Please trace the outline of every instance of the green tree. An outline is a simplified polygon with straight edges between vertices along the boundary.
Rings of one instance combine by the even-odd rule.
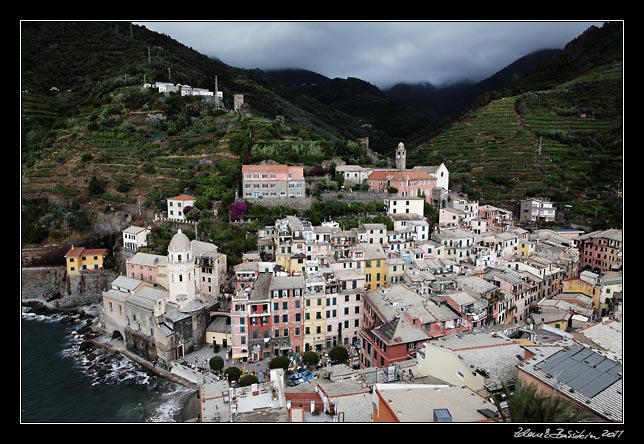
[[[224,366],[224,359],[219,356],[213,356],[215,357],[211,358],[209,362],[210,368],[214,371],[218,372],[222,370]]]
[[[332,361],[343,362],[347,361],[348,357],[348,351],[345,347],[341,346],[337,346],[332,348],[329,352],[329,357]]]
[[[309,351],[302,354],[302,363],[305,365],[316,365],[319,361],[320,357],[319,356],[316,352],[312,351]]]
[[[290,360],[287,356],[283,355],[281,355],[273,358],[269,363],[269,368],[272,369],[283,368],[284,370],[288,369],[289,363],[290,365]]]
[[[241,376],[241,370],[236,367],[232,366],[225,369],[224,373],[230,382],[234,381],[238,381]]]
[[[398,193],[398,189],[394,187],[391,186],[387,188],[387,192],[391,194],[396,194]]]
[[[90,195],[96,197],[100,197],[105,191],[105,182],[97,177],[98,176],[93,175],[89,182],[88,191]]]
[[[505,382],[503,384],[503,393],[508,405],[507,410],[501,407],[502,395],[494,395],[493,400],[501,415],[503,422],[519,422],[523,423],[536,422],[544,423],[567,422],[579,422],[583,420],[587,417],[586,413],[578,409],[573,404],[560,397],[540,394],[535,384],[527,384],[520,380],[518,380],[514,387],[514,392],[511,391]]]
[[[258,383],[258,379],[257,376],[250,374],[246,374],[239,379],[239,385],[240,387],[244,387],[249,386],[255,383]]]

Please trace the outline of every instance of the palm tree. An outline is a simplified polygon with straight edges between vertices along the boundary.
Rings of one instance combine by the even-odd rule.
[[[508,405],[507,409],[501,408],[502,397],[499,395],[494,395],[493,400],[497,408],[501,415],[503,422],[519,422],[524,423],[537,422],[546,423],[569,422],[580,422],[589,417],[587,413],[578,409],[573,404],[560,397],[554,396],[545,396],[538,392],[535,384],[527,384],[518,379],[514,387],[514,392],[511,392],[506,383],[503,383],[503,392]]]

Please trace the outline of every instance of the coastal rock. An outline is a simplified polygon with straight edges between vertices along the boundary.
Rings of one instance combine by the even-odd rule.
[[[60,323],[63,324],[70,324],[73,320],[74,319],[70,316],[66,316],[62,318],[61,317]]]
[[[96,355],[93,351],[92,353],[87,354],[86,358],[90,361],[94,361],[95,357],[96,359]]]
[[[39,315],[49,315],[61,313],[60,309],[52,308],[48,307],[41,302],[37,301],[29,301],[22,304],[29,307],[30,307],[32,313]]]
[[[89,331],[90,331],[91,327],[91,325],[86,324],[86,325],[80,328],[75,332],[80,335],[84,334]]]
[[[82,351],[88,350],[96,346],[95,345],[93,342],[89,341],[86,340],[81,343],[79,347],[79,350]]]

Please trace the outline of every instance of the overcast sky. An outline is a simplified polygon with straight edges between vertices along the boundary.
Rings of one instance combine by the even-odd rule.
[[[215,57],[234,67],[265,70],[291,67],[311,70],[331,78],[357,77],[383,88],[401,82],[410,83],[427,82],[437,85],[452,83],[464,79],[475,81],[483,80],[519,58],[536,50],[550,48],[561,48],[592,25],[601,26],[602,22],[134,22],[156,32],[163,33],[205,55]]]

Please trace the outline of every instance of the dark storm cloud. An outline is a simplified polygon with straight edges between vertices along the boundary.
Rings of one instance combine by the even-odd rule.
[[[269,69],[292,67],[311,70],[329,77],[358,77],[383,88],[399,82],[413,83],[428,82],[437,85],[455,82],[464,79],[478,81],[488,77],[517,59],[533,51],[546,48],[561,48],[592,25],[601,26],[601,22],[137,22],[155,31],[167,34],[178,41],[206,55],[216,57],[234,67]]]

